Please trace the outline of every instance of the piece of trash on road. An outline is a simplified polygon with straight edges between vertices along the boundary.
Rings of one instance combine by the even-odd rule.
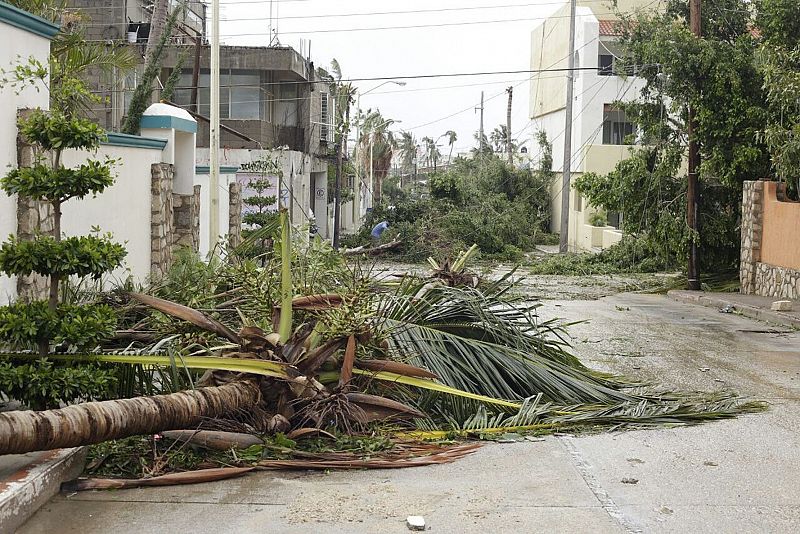
[[[708,466],[717,466],[719,465],[715,462],[711,461],[705,461],[704,460],[703,465]]]
[[[423,516],[407,516],[407,525],[409,530],[418,531],[425,531],[425,521]]]
[[[709,367],[703,367],[699,368],[699,371],[703,372],[707,372],[711,370],[710,369]]]
[[[718,310],[721,313],[732,313],[735,311],[735,307],[729,304],[728,304]]]
[[[626,478],[622,478],[621,482],[624,484],[637,484],[639,480],[635,478],[634,478],[624,477]]]

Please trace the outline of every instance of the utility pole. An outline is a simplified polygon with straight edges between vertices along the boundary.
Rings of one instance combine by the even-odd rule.
[[[212,33],[210,71],[210,136],[209,151],[210,155],[209,168],[210,231],[209,236],[209,250],[213,251],[218,241],[220,227],[219,214],[219,181],[220,177],[219,154],[220,136],[219,132],[220,126],[220,90],[219,86],[220,66],[219,5],[219,0],[212,0]]]
[[[506,120],[507,132],[506,147],[507,151],[508,163],[509,165],[513,165],[513,154],[512,139],[511,126],[512,106],[513,90],[513,86],[509,86],[506,90],[508,94],[507,115]]]
[[[576,0],[571,0],[570,7],[570,25],[568,51],[569,50],[567,78],[565,113],[564,148],[562,184],[562,191],[559,253],[568,253],[569,214],[570,208],[571,184],[572,130],[574,79],[575,55],[575,34]]]
[[[485,92],[481,91],[481,102],[479,108],[474,108],[480,110],[480,116],[479,139],[480,157],[482,160],[484,149],[484,93]]]
[[[343,155],[341,137],[335,146],[336,154],[335,181],[334,198],[334,218],[333,241],[332,245],[335,251],[339,249],[341,208],[341,178],[343,162]]]
[[[700,162],[699,148],[696,137],[697,124],[694,111],[690,104],[688,112],[688,126],[687,130],[689,141],[687,199],[687,225],[693,234],[689,251],[687,274],[687,289],[692,290],[700,290],[699,250],[697,240],[699,239],[698,208],[700,199],[698,173]],[[690,0],[690,25],[692,33],[697,37],[701,37],[701,0]]]

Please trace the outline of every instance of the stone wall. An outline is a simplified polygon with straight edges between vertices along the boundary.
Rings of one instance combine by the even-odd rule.
[[[764,181],[744,181],[742,211],[740,271],[741,293],[757,295],[779,299],[800,299],[800,271],[789,268],[762,262],[762,248],[765,224],[764,215],[764,197],[765,185]]]
[[[195,185],[191,195],[182,195],[173,193],[172,200],[173,198],[173,230],[172,247],[173,253],[179,249],[183,248],[187,248],[196,254],[199,250],[200,205],[200,185]]]
[[[800,299],[800,271],[775,266],[764,263],[757,263],[755,276],[754,293],[761,296],[772,297],[780,299]]]
[[[230,183],[229,190],[229,218],[228,239],[230,246],[235,247],[241,243],[242,217],[243,204],[242,191],[242,186],[239,182]]]
[[[151,277],[157,279],[165,275],[172,261],[172,247],[174,238],[173,221],[173,183],[174,169],[173,165],[164,163],[156,163],[151,166]]]
[[[741,293],[746,294],[755,294],[756,266],[760,260],[761,238],[763,226],[763,181],[745,181],[743,187],[740,263],[740,275]]]

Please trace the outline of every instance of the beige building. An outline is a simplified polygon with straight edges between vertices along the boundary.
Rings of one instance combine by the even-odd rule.
[[[574,81],[571,169],[573,179],[585,172],[608,173],[620,161],[628,156],[630,144],[635,137],[635,126],[628,122],[623,111],[614,108],[615,101],[636,99],[644,83],[631,72],[621,75],[613,66],[621,54],[617,41],[616,17],[610,4],[589,0],[578,0],[576,13],[575,66],[582,70],[575,70]],[[566,72],[538,72],[532,77],[529,109],[534,132],[544,131],[553,146],[553,170],[559,173],[551,191],[552,231],[560,231],[562,181],[559,174],[563,171],[566,91]],[[618,214],[607,213],[603,224],[602,210],[589,206],[579,193],[573,190],[570,195],[569,245],[571,250],[595,250],[607,247],[621,240],[623,224]],[[531,70],[567,69],[568,64],[569,18],[570,6],[567,0],[564,5],[531,32]],[[619,11],[632,12],[653,4],[651,0],[618,0]]]

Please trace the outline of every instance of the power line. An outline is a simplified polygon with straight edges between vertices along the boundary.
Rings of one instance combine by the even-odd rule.
[[[280,20],[328,18],[337,18],[344,17],[367,16],[418,14],[438,13],[447,12],[459,12],[479,10],[516,8],[533,7],[539,7],[549,5],[558,5],[563,4],[563,1],[559,2],[511,4],[506,4],[475,6],[469,6],[453,8],[442,8],[388,11],[331,14],[309,15],[281,16]],[[245,18],[229,19],[221,18],[222,21],[271,20],[267,17],[260,18]],[[609,0],[588,0],[595,3],[606,2]],[[244,2],[230,2],[226,4],[246,3]]]
[[[408,80],[461,77],[484,76],[526,74],[531,74],[549,72],[565,72],[571,69],[565,68],[560,68],[496,71],[464,72],[458,73],[442,73],[410,75],[379,76],[375,77],[357,77],[339,80],[337,83],[395,80]],[[220,87],[255,87],[277,85],[302,85],[310,83],[328,83],[330,80],[315,80],[315,82],[311,82],[307,80],[281,80],[283,81],[235,84],[220,85]],[[595,71],[598,67],[574,67],[572,71]],[[193,89],[195,86],[177,86],[175,89]],[[202,88],[205,86],[197,86],[195,87]]]
[[[550,16],[548,17],[533,17],[525,19],[516,18],[514,19],[502,19],[478,21],[467,21],[447,23],[418,24],[414,25],[349,28],[294,31],[282,31],[280,35],[297,35],[327,33],[347,33],[354,32],[398,30],[428,28],[455,27],[504,23],[518,23],[523,22],[528,23],[532,21],[564,18],[564,16]],[[241,33],[221,34],[221,37],[266,36],[265,32],[257,32],[253,33]],[[584,17],[616,14],[613,12],[608,12],[604,13],[592,13],[584,15],[579,15],[579,17]]]

